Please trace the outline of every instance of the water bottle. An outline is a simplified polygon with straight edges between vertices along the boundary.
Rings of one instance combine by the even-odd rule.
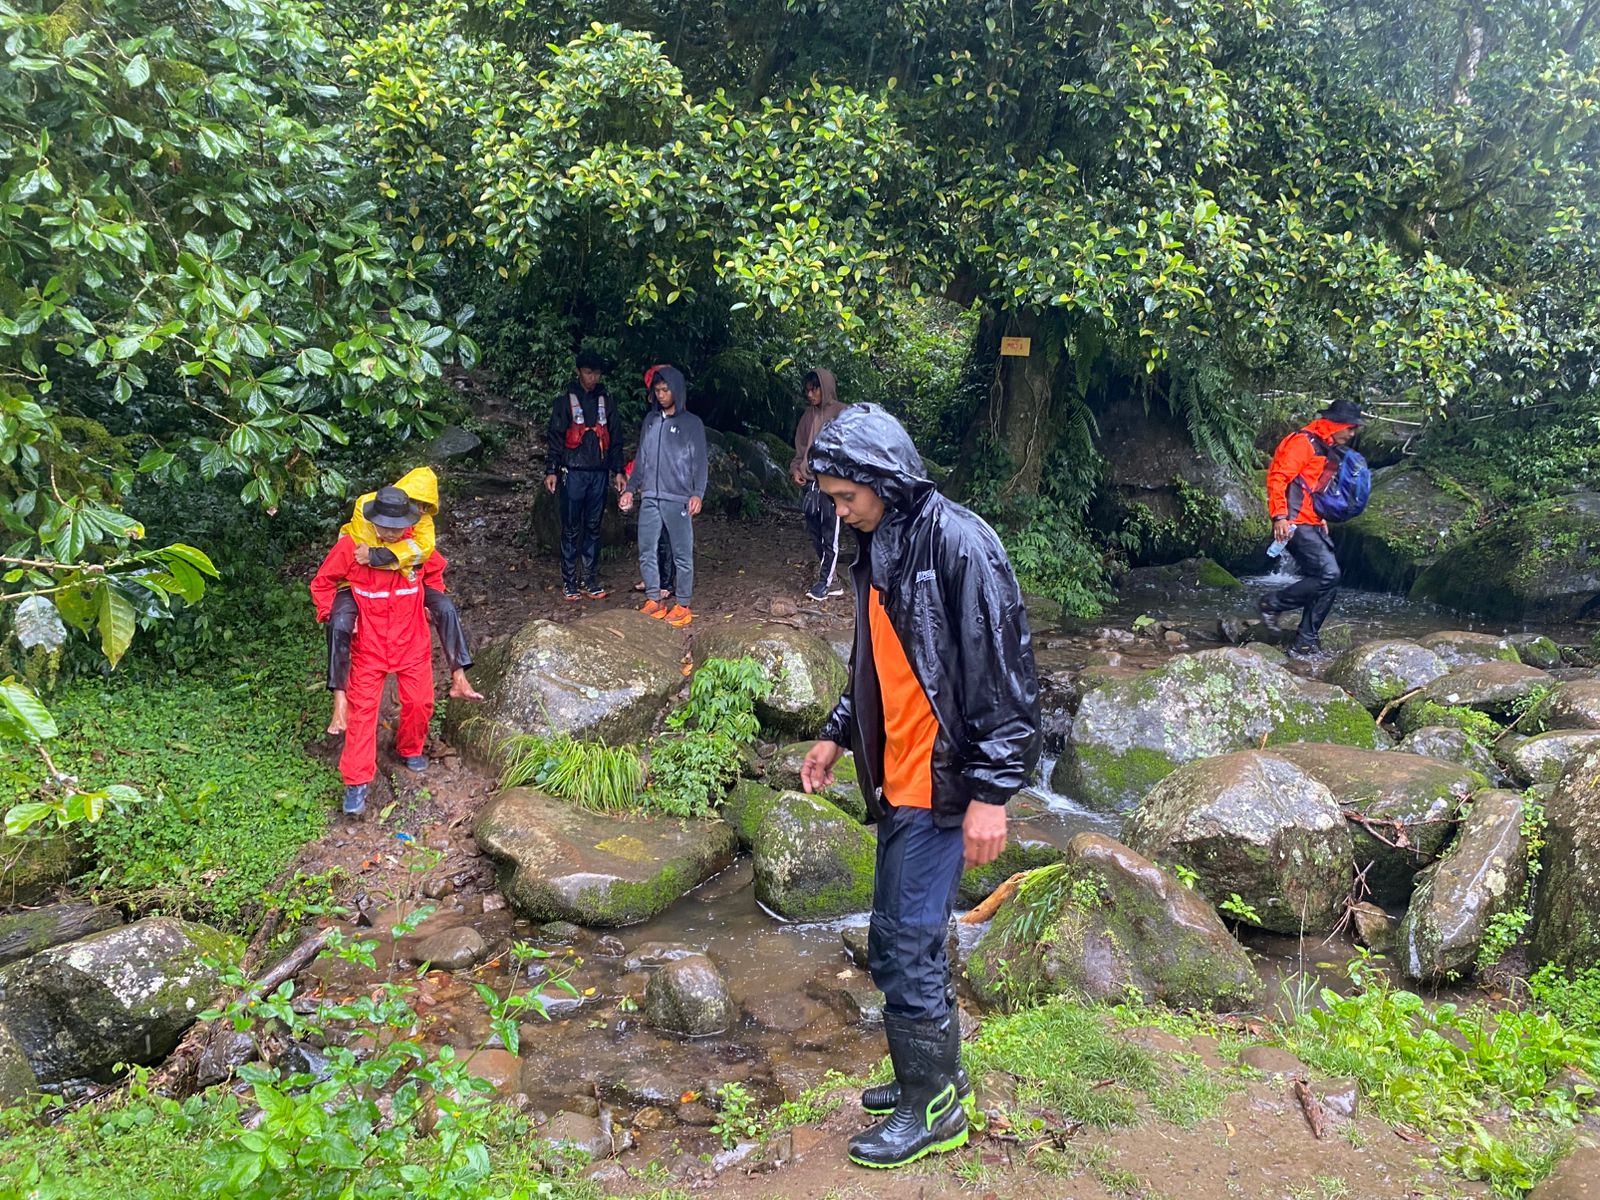
[[[1267,549],[1266,553],[1269,558],[1278,559],[1282,554],[1287,544],[1288,538],[1280,540],[1274,540]]]

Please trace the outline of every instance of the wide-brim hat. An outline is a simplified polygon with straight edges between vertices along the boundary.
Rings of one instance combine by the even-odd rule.
[[[391,529],[404,529],[415,525],[421,516],[420,508],[406,493],[394,486],[384,486],[376,492],[373,499],[363,504],[362,515],[367,521],[377,527]]]
[[[1368,422],[1369,416],[1362,412],[1357,403],[1342,398],[1335,401],[1319,414],[1320,419],[1343,425],[1362,426]]]

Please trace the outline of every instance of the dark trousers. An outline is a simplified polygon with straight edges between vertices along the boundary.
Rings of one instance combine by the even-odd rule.
[[[558,502],[561,527],[561,560],[563,581],[567,591],[577,590],[580,583],[591,588],[598,586],[598,563],[601,528],[608,476],[604,469],[569,469],[564,472],[558,492]]]
[[[963,865],[964,847],[962,828],[938,829],[928,808],[892,807],[878,826],[874,898],[868,940],[869,968],[872,979],[885,996],[885,1013],[913,1019],[937,1019],[949,1013],[947,937]]]
[[[348,589],[340,589],[335,596],[327,628],[328,648],[328,669],[327,686],[329,690],[348,690],[351,656],[351,643],[357,620],[357,604]],[[437,633],[451,670],[469,668],[473,663],[458,611],[447,593],[429,588],[424,591],[425,608]]]
[[[1300,577],[1295,583],[1266,597],[1266,604],[1274,612],[1286,612],[1298,608],[1302,610],[1302,618],[1294,644],[1309,648],[1319,647],[1320,630],[1332,607],[1341,576],[1330,535],[1324,526],[1298,525],[1286,549],[1299,567]]]
[[[834,503],[813,483],[809,484],[802,506],[807,528],[820,561],[818,585],[825,590],[832,584],[838,559],[838,548],[841,524]]]

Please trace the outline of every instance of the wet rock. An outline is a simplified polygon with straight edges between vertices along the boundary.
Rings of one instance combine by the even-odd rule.
[[[1551,1174],[1528,1194],[1528,1200],[1600,1200],[1600,1146],[1579,1146],[1555,1167]]]
[[[478,844],[499,866],[500,890],[520,913],[533,921],[568,920],[584,926],[621,926],[645,920],[730,864],[736,847],[735,832],[724,822],[647,818],[622,819],[590,813],[531,789],[515,788],[503,792],[482,811],[476,829]]]
[[[1389,741],[1366,710],[1341,689],[1297,677],[1254,647],[1213,649],[1175,658],[1163,667],[1134,678],[1108,681],[1084,695],[1067,744],[1052,773],[1052,788],[1099,810],[1122,809],[1138,802],[1154,785],[1184,763],[1271,742],[1317,741],[1380,748]]]
[[[540,925],[537,930],[539,941],[550,944],[567,945],[576,942],[583,933],[579,926],[569,921],[549,921]]]
[[[1488,786],[1489,780],[1477,772],[1435,759],[1393,751],[1379,752],[1346,747],[1309,744],[1279,747],[1272,752],[1294,763],[1328,788],[1342,810],[1359,814],[1373,827],[1351,820],[1350,829],[1357,868],[1367,867],[1366,883],[1372,899],[1379,904],[1400,904],[1410,897],[1414,873],[1434,860],[1452,833],[1451,815],[1472,793]]]
[[[1400,922],[1384,909],[1369,902],[1362,902],[1352,907],[1351,914],[1357,937],[1361,944],[1378,954],[1387,954],[1395,944]]]
[[[645,1011],[648,1022],[657,1029],[690,1037],[707,1036],[725,1032],[731,1024],[733,1010],[726,983],[717,967],[705,955],[693,955],[663,964],[652,974],[646,993]]]
[[[1554,961],[1569,969],[1581,969],[1600,961],[1600,749],[1583,752],[1544,802],[1546,819],[1545,846],[1541,854],[1542,871],[1535,898],[1529,958],[1535,966]]]
[[[846,952],[857,967],[864,971],[868,969],[868,940],[870,929],[869,924],[852,924],[844,927],[841,931],[841,938]]]
[[[601,612],[569,622],[531,621],[508,639],[489,646],[478,657],[473,674],[484,701],[450,700],[445,717],[445,734],[450,743],[478,763],[496,765],[498,744],[509,735],[568,733],[617,744],[640,740],[647,734],[683,684],[680,666],[681,643],[663,635],[657,623],[623,618],[630,614]]]
[[[19,1099],[37,1090],[38,1082],[28,1058],[4,1024],[0,1022],[0,1103],[8,1103]]]
[[[605,1161],[591,1168],[586,1175],[587,1179],[606,1188],[624,1188],[633,1180],[626,1168],[616,1161]],[[640,1128],[649,1128],[647,1125]]]
[[[704,949],[677,943],[651,941],[640,944],[624,958],[623,971],[631,973],[696,955],[704,955]]]
[[[783,793],[775,788],[748,778],[738,779],[724,798],[719,813],[734,831],[740,848],[747,851],[752,849],[756,833],[769,810]]]
[[[1426,725],[1415,729],[1403,738],[1396,750],[1403,752],[1458,763],[1493,779],[1499,774],[1499,767],[1489,749],[1466,731],[1457,727],[1441,725]]]
[[[1475,501],[1457,489],[1440,486],[1426,471],[1406,463],[1376,469],[1372,497],[1366,510],[1357,518],[1331,527],[1346,585],[1385,591],[1406,591],[1442,550],[1466,532],[1469,519],[1478,508]]]
[[[1585,729],[1600,730],[1600,679],[1578,679],[1558,683],[1554,688],[1537,706],[1530,719],[1540,729]]]
[[[428,937],[417,945],[413,956],[416,962],[428,962],[437,970],[456,971],[471,967],[488,954],[488,947],[478,930],[470,926],[459,926]]]
[[[87,904],[56,904],[33,910],[0,915],[0,966],[23,959],[41,951],[123,924],[121,914],[115,907]]]
[[[1133,990],[1147,1001],[1182,1008],[1229,1010],[1250,1007],[1260,1000],[1262,985],[1253,965],[1203,897],[1136,852],[1103,834],[1079,833],[1068,844],[1065,861],[1006,899],[965,963],[975,997],[989,1005],[1016,1005],[1066,991],[1094,1001],[1121,1001]]]
[[[1257,912],[1262,927],[1282,933],[1326,933],[1338,920],[1350,885],[1353,848],[1349,827],[1330,789],[1296,764],[1269,751],[1243,751],[1189,763],[1165,779],[1128,818],[1123,835],[1133,849],[1159,862],[1182,865],[1198,873],[1200,891],[1218,901],[1236,892]]]
[[[305,1041],[292,1040],[283,1044],[270,1064],[285,1076],[303,1076],[319,1082],[331,1075],[331,1066],[328,1058],[321,1050]]]
[[[1519,658],[1524,664],[1541,669],[1548,670],[1562,666],[1562,653],[1560,647],[1547,636],[1535,633],[1507,634],[1507,639],[1516,650]]]
[[[427,880],[423,887],[423,896],[432,899],[442,899],[456,892],[456,886],[452,878],[444,876],[437,876]]]
[[[752,840],[756,898],[783,918],[799,920],[823,920],[865,910],[871,903],[876,843],[871,832],[822,798],[795,792],[780,793],[765,812]]]
[[[858,820],[865,822],[867,815],[866,805],[860,789],[853,754],[847,752],[834,766],[835,781],[833,786],[818,794]],[[768,768],[765,781],[769,786],[778,790],[803,791],[799,769],[806,755],[816,743],[812,740],[781,746]]]
[[[483,448],[482,439],[457,425],[447,425],[428,444],[426,454],[430,462],[440,463],[470,459],[479,455]]]
[[[697,1100],[678,1104],[676,1112],[677,1120],[683,1125],[699,1128],[709,1127],[717,1123],[719,1118],[716,1112],[703,1102]]]
[[[614,1152],[609,1120],[602,1121],[602,1116],[563,1111],[556,1114],[540,1132],[541,1139],[557,1151],[581,1151],[592,1159],[607,1158]]]
[[[1556,684],[1547,672],[1512,662],[1491,662],[1457,668],[1426,686],[1400,709],[1400,725],[1406,731],[1430,723],[1428,718],[1440,708],[1465,708],[1503,718]]]
[[[731,1148],[725,1149],[715,1154],[710,1165],[714,1172],[722,1173],[747,1161],[762,1145],[759,1141],[744,1141]]]
[[[505,1049],[492,1047],[477,1050],[472,1056],[467,1068],[470,1074],[489,1083],[496,1097],[509,1100],[519,1091],[523,1062],[521,1058]]]
[[[625,947],[621,940],[611,935],[604,935],[596,941],[593,952],[598,957],[621,958],[625,953]]]
[[[634,1128],[647,1131],[652,1131],[664,1127],[668,1120],[668,1116],[662,1109],[652,1106],[648,1106],[635,1113],[632,1122]],[[621,1177],[625,1181],[627,1177],[624,1170]]]
[[[1344,1119],[1353,1119],[1359,1110],[1359,1081],[1350,1077],[1337,1077],[1312,1084],[1312,1091],[1327,1112]]]
[[[81,859],[80,850],[68,834],[13,837],[0,831],[0,906],[33,904],[44,898],[76,873]]]
[[[1582,752],[1600,745],[1600,730],[1573,730],[1557,729],[1520,740],[1506,755],[1512,775],[1520,785],[1558,782],[1571,760]]]
[[[218,969],[202,960],[231,961],[239,957],[238,941],[209,927],[168,917],[156,917],[96,933],[77,941],[52,948],[0,969],[0,1025],[7,1025],[42,1086],[85,1077],[108,1081],[118,1063],[149,1064],[164,1058],[220,988]]]
[[[1065,854],[1059,847],[1047,842],[1012,836],[1000,855],[991,863],[967,869],[962,873],[959,889],[959,899],[964,904],[977,905],[1006,880],[1016,873],[1033,870],[1063,860]]]
[[[842,988],[840,993],[846,1012],[850,1019],[863,1026],[872,1027],[883,1024],[883,1007],[886,999],[881,991],[867,983],[859,986]]]
[[[1303,1062],[1290,1052],[1280,1047],[1267,1045],[1251,1045],[1243,1049],[1238,1056],[1240,1065],[1270,1076],[1279,1076],[1290,1079],[1307,1077],[1309,1073]]]
[[[1446,552],[1417,578],[1410,595],[1495,619],[1566,622],[1589,613],[1600,592],[1600,494],[1582,492],[1509,510]]]
[[[1498,661],[1521,662],[1515,648],[1507,638],[1492,634],[1468,631],[1447,631],[1434,632],[1418,639],[1418,644],[1437,654],[1450,669]]]
[[[1334,660],[1324,677],[1326,681],[1342,688],[1370,710],[1377,712],[1390,702],[1447,674],[1449,669],[1438,655],[1414,642],[1401,640],[1364,641]]]
[[[256,1059],[259,1052],[255,1040],[248,1032],[225,1028],[217,1031],[208,1041],[197,1066],[196,1081],[202,1089],[230,1079],[238,1067]]]
[[[838,701],[847,681],[846,667],[819,636],[784,625],[746,622],[714,625],[697,637],[694,646],[696,664],[711,658],[736,659],[747,656],[760,660],[775,687],[755,708],[765,730],[790,737],[814,737]]]
[[[1139,567],[1127,571],[1118,583],[1119,592],[1138,593],[1141,598],[1181,599],[1194,597],[1203,592],[1241,592],[1244,586],[1231,572],[1210,558],[1198,557],[1164,565]]]
[[[1418,877],[1417,888],[1399,932],[1401,966],[1409,977],[1423,981],[1439,981],[1470,973],[1492,918],[1519,903],[1527,870],[1527,843],[1522,833],[1523,801],[1516,792],[1487,790],[1474,795],[1471,812],[1463,819],[1456,840],[1437,863]]]

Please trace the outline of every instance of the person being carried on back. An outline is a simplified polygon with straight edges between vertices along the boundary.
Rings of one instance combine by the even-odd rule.
[[[1347,448],[1367,419],[1354,402],[1338,399],[1315,420],[1281,440],[1268,468],[1266,489],[1275,545],[1286,550],[1300,569],[1297,582],[1260,598],[1258,609],[1266,626],[1280,630],[1279,615],[1300,608],[1301,621],[1288,653],[1301,658],[1321,653],[1320,631],[1332,607],[1341,576],[1327,521],[1350,519],[1364,508],[1370,480],[1363,459]]]

